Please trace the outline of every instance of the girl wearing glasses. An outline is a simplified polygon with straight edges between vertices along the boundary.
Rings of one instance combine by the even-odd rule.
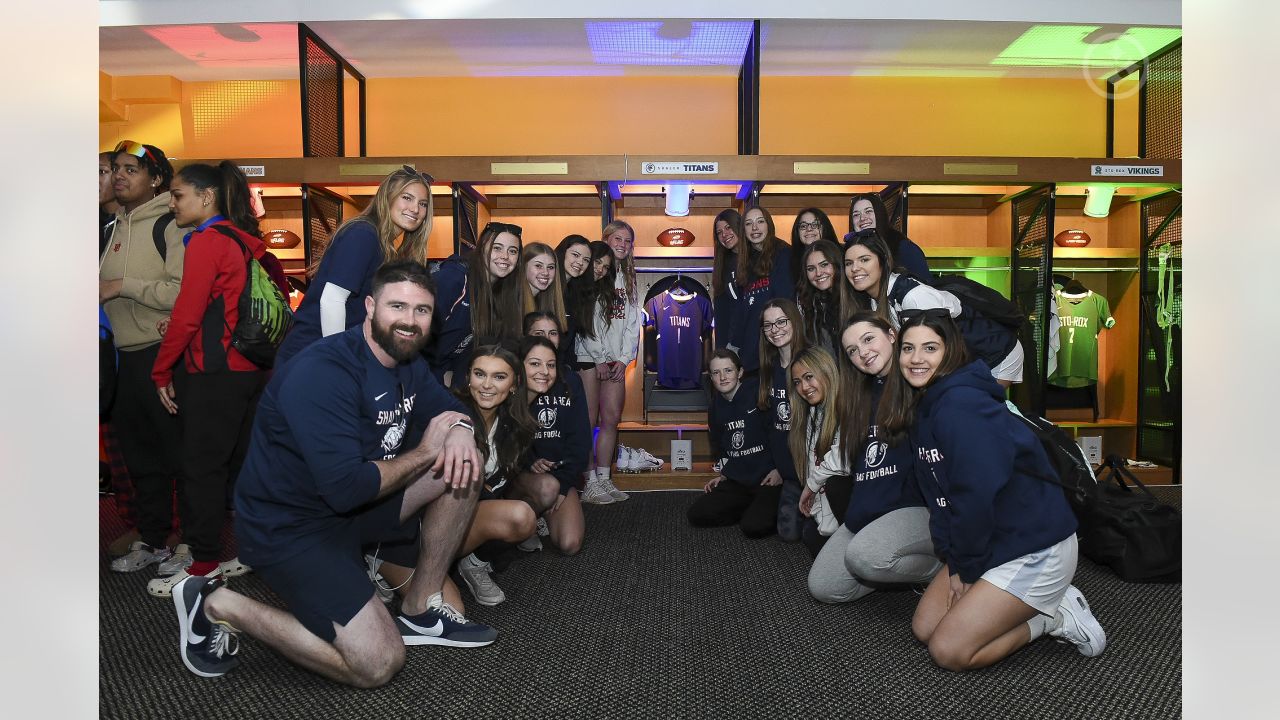
[[[491,221],[482,229],[474,251],[464,260],[455,254],[442,263],[434,276],[437,286],[435,313],[432,324],[435,335],[427,350],[428,363],[438,380],[445,385],[459,385],[464,382],[467,357],[473,347],[494,343],[502,339],[518,337],[523,314],[522,297],[523,273],[519,271],[522,242],[520,226]]]
[[[789,245],[777,237],[771,215],[764,208],[754,207],[746,212],[743,219],[747,248],[746,276],[740,277],[742,292],[740,317],[736,320],[738,341],[731,343],[739,348],[744,369],[749,375],[757,372],[759,365],[759,344],[754,335],[760,324],[765,303],[774,298],[794,298],[794,283],[791,271],[791,257]]]
[[[246,257],[262,258],[266,252],[251,205],[248,182],[236,164],[225,160],[216,167],[198,163],[185,166],[173,180],[169,200],[175,225],[189,230],[182,283],[151,374],[160,403],[182,423],[181,509],[184,543],[170,560],[160,564],[161,577],[151,581],[146,589],[154,596],[169,597],[174,586],[189,576],[204,576],[219,570],[228,483],[238,474],[239,456],[247,446],[254,408],[266,373],[231,345],[231,330],[238,321],[238,300],[247,280]],[[246,567],[231,559],[222,565],[222,574],[240,574]],[[174,367],[182,361],[186,376],[175,378]]]
[[[184,231],[168,218],[173,170],[162,149],[125,140],[118,145],[111,155],[111,184],[118,207],[110,237],[100,258],[100,302],[109,320],[117,350],[117,387],[111,418],[135,491],[135,505],[140,538],[133,541],[124,555],[111,562],[113,572],[134,572],[169,559],[171,552],[166,543],[172,524],[173,480],[180,472],[181,430],[179,420],[168,413],[158,397],[151,375],[162,339],[161,323],[166,321],[179,294],[185,252]]]
[[[919,246],[892,226],[888,218],[888,213],[880,196],[875,193],[859,193],[852,197],[849,223],[850,233],[860,238],[874,233],[883,239],[893,258],[911,273],[921,278],[929,278],[930,274],[926,257]]]
[[[596,300],[595,284],[590,243],[584,236],[574,234],[565,237],[559,244],[556,250],[564,305],[563,326],[561,330],[561,340],[558,344],[560,359],[564,372],[568,373],[576,368],[576,339],[579,333],[583,318],[592,318],[591,308]]]
[[[989,365],[992,375],[1006,388],[1022,379],[1024,351],[1015,333],[1008,328],[976,313],[964,313],[959,299],[952,293],[934,288],[909,275],[894,270],[894,259],[883,238],[874,234],[850,239],[845,251],[845,274],[857,298],[896,326],[900,326],[903,312],[943,308],[964,327],[964,339],[970,351]]]
[[[626,396],[625,379],[628,366],[636,358],[639,342],[640,306],[634,262],[634,231],[628,223],[614,220],[603,229],[603,240],[611,251],[615,282],[607,311],[598,305],[593,320],[593,333],[580,335],[577,342],[577,352],[579,363],[592,363],[593,369],[580,370],[593,426],[599,428],[594,449],[594,462],[588,465],[588,484],[583,498],[585,502],[601,504],[626,500],[627,495],[615,487],[611,479],[611,468],[616,452],[617,430]]]
[[[825,240],[835,244],[839,244],[839,239],[829,218],[823,210],[811,206],[799,212],[792,227],[791,237],[793,281],[800,286],[804,278],[804,256],[809,246],[820,240]]]
[[[785,298],[775,298],[765,303],[761,321],[761,336],[758,341],[761,367],[757,406],[767,419],[769,448],[773,469],[763,480],[763,485],[781,485],[779,504],[777,510],[777,528],[779,536],[789,543],[801,539],[801,520],[798,507],[801,490],[788,442],[792,424],[792,407],[788,399],[789,376],[788,369],[795,357],[806,348],[807,343],[802,330],[802,319],[795,302]]]
[[[748,538],[767,537],[775,532],[781,485],[765,483],[766,478],[772,474],[777,478],[769,447],[768,415],[757,408],[757,388],[755,379],[744,380],[744,369],[734,351],[722,349],[715,351],[710,362],[710,379],[715,392],[709,412],[709,438],[714,454],[722,460],[720,475],[706,483],[703,495],[697,498],[686,513],[690,523],[696,527],[714,527],[738,524]]]
[[[1035,435],[1005,406],[1004,390],[993,380],[986,365],[971,359],[956,325],[946,313],[929,310],[904,319],[899,336],[898,371],[890,374],[876,420],[889,436],[909,435],[916,452],[916,478],[930,513],[933,547],[945,566],[938,571],[919,602],[912,621],[913,634],[927,646],[935,664],[957,672],[990,666],[1045,634],[1074,645],[1081,654],[1092,658],[1105,650],[1106,637],[1083,595],[1071,583],[1077,564],[1076,520],[1059,486],[1036,476],[1052,477],[1055,470]]]
[[[425,264],[428,238],[433,225],[434,209],[429,178],[406,166],[384,178],[370,203],[363,212],[341,225],[317,265],[312,268],[313,276],[307,292],[295,313],[294,323],[277,352],[276,364],[281,367],[294,355],[315,340],[341,332],[364,321],[366,315],[364,297],[370,293],[374,273],[383,263],[394,260],[412,260]]]
[[[929,515],[914,479],[914,450],[905,437],[891,437],[877,428],[875,416],[888,377],[897,370],[896,333],[886,320],[868,311],[853,315],[844,331],[838,371],[841,378],[834,404],[829,393],[826,406],[842,421],[835,435],[820,433],[813,453],[803,505],[811,506],[829,476],[851,476],[854,489],[838,527],[818,554],[808,575],[808,588],[814,599],[829,603],[851,602],[873,591],[868,581],[877,584],[929,583],[941,566],[934,553],[929,531]],[[798,389],[803,397],[806,386],[797,369]]]
[[[747,254],[741,253],[744,234],[741,215],[735,209],[725,209],[717,215],[713,224],[715,236],[712,285],[715,332],[715,345],[717,349],[728,347],[736,352],[738,348],[734,341],[737,313],[740,309],[741,290],[737,279],[746,277]]]
[[[843,271],[842,252],[835,243],[822,239],[804,248],[800,260],[802,277],[798,285],[797,302],[804,317],[804,333],[809,343],[823,347],[834,355],[839,344],[839,337],[843,321],[859,309],[852,287],[842,279]]]

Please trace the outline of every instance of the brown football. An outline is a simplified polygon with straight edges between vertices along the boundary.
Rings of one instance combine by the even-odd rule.
[[[291,231],[283,229],[275,229],[267,232],[263,234],[263,242],[271,249],[288,249],[296,247],[301,242],[301,238],[295,233]]]
[[[1067,229],[1057,234],[1054,239],[1055,244],[1061,247],[1083,247],[1088,246],[1091,241],[1090,236],[1082,230],[1074,229]]]
[[[665,247],[682,247],[691,245],[695,240],[694,234],[688,230],[683,228],[670,228],[658,234],[657,239],[658,243]]]

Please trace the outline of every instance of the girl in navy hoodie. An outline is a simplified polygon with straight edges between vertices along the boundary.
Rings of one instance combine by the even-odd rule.
[[[555,329],[554,319],[538,313],[531,313],[521,351],[530,399],[530,413],[536,424],[527,469],[521,473],[522,481],[526,475],[554,478],[558,487],[558,496],[539,522],[539,533],[545,532],[564,555],[574,555],[581,549],[585,525],[579,494],[591,449],[592,436],[584,394],[576,373],[559,367],[556,343],[548,337],[533,334]],[[535,549],[541,545],[535,539],[533,545],[522,549]]]
[[[1055,472],[1036,436],[1005,406],[1004,391],[981,360],[970,360],[958,328],[944,309],[903,312],[900,330],[899,373],[893,373],[878,412],[878,422],[891,437],[909,432],[916,454],[916,478],[931,514],[930,525],[934,548],[945,564],[930,584],[915,611],[913,629],[939,667],[960,671],[989,666],[1045,634],[1075,645],[1081,653],[1092,658],[1104,650],[1107,638],[1080,591],[1070,584],[1077,562],[1076,521],[1060,488],[1041,477]]]
[[[808,577],[809,592],[817,600],[834,603],[853,601],[875,590],[866,581],[878,584],[928,583],[940,568],[929,535],[929,515],[914,479],[912,446],[902,438],[891,445],[873,422],[887,377],[897,369],[895,347],[896,333],[886,320],[866,311],[851,317],[841,337],[840,381],[826,401],[843,421],[839,435],[825,444],[825,456],[816,452],[806,485],[812,491],[828,476],[850,475],[855,485],[841,524],[816,558]],[[799,396],[807,398],[800,363],[811,364],[801,357],[794,368]]]
[[[709,413],[709,434],[713,451],[722,461],[721,474],[704,485],[705,494],[699,497],[688,510],[689,522],[697,528],[739,524],[744,534],[751,538],[767,537],[775,532],[777,506],[781,490],[780,477],[773,465],[768,440],[768,415],[757,407],[757,388],[754,381],[743,382],[744,371],[737,354],[729,350],[718,350],[712,356],[709,373],[715,394]]]
[[[791,250],[789,245],[777,237],[773,220],[764,208],[755,207],[748,210],[743,217],[747,257],[745,275],[738,275],[741,292],[740,307],[735,321],[737,340],[731,344],[737,347],[747,376],[754,376],[759,368],[759,346],[756,335],[766,303],[773,298],[794,298],[794,283],[791,271]]]
[[[736,209],[725,209],[717,215],[713,224],[715,236],[712,283],[716,349],[727,348],[738,351],[734,336],[742,292],[737,279],[746,276],[746,256],[739,253],[743,244],[742,218]]]
[[[522,230],[519,226],[500,222],[489,222],[483,229],[476,243],[476,248],[466,260],[455,254],[444,261],[433,276],[437,285],[436,304],[432,325],[434,336],[426,351],[428,362],[436,378],[445,386],[463,387],[467,359],[471,348],[505,339],[517,339],[523,314],[521,286],[526,281],[519,262],[522,246]]]
[[[796,472],[788,440],[792,425],[792,406],[788,398],[788,388],[791,383],[788,369],[794,357],[808,346],[802,327],[803,320],[797,305],[788,298],[775,298],[765,304],[761,317],[761,336],[758,342],[761,367],[757,406],[767,415],[769,426],[769,444],[773,463],[782,479],[782,489],[778,510],[778,534],[784,541],[793,542],[801,539],[802,518],[799,509],[801,484]]]

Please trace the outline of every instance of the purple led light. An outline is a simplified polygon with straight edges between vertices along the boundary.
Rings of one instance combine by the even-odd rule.
[[[589,44],[595,63],[605,65],[650,65],[737,66],[741,64],[752,30],[751,21],[716,21],[668,22],[652,21],[603,22],[589,21],[584,24]]]

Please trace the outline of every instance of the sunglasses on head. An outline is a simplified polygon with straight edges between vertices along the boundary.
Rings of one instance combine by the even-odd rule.
[[[522,229],[519,225],[499,222],[488,222],[482,231],[482,234],[492,229],[499,233],[506,232],[521,238],[522,233]]]
[[[428,191],[430,185],[434,182],[434,178],[428,173],[416,170],[415,168],[407,164],[402,165],[402,170],[406,173],[421,180],[424,184],[428,186]]]
[[[117,144],[114,151],[115,153],[123,152],[139,158],[146,158],[156,165],[160,164],[159,159],[145,145],[132,141],[125,140]]]
[[[951,318],[950,312],[945,308],[929,308],[925,309],[904,309],[898,313],[901,327],[911,324],[919,318],[933,318],[938,319]]]

